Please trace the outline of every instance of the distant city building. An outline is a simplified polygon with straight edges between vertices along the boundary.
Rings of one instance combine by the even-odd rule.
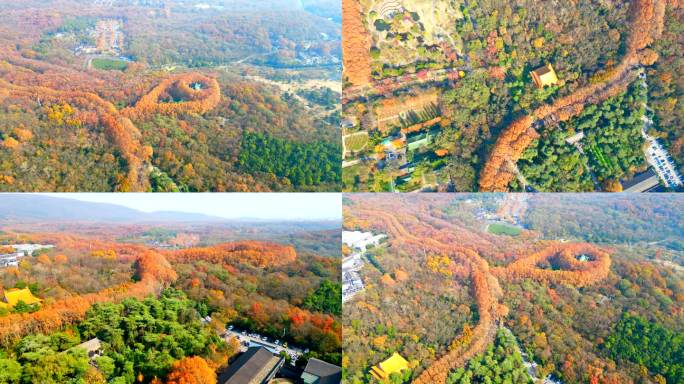
[[[7,248],[9,247],[14,248],[15,252],[6,253],[0,254],[0,268],[5,267],[14,266],[18,266],[20,259],[26,256],[32,256],[34,252],[38,250],[43,249],[53,248],[55,245],[28,244],[13,244],[15,245],[4,246],[1,248]]]
[[[0,267],[18,266],[19,260],[20,258],[24,257],[24,253],[22,252],[14,252],[12,253],[0,254]]]
[[[656,172],[649,168],[647,171],[641,173],[636,175],[631,179],[627,181],[622,183],[623,192],[648,192],[653,190],[657,188],[660,184],[660,180]]]
[[[0,301],[0,308],[6,309],[10,309],[14,307],[21,301],[28,305],[37,304],[41,303],[42,299],[36,298],[28,288],[19,289],[17,288],[13,288],[11,289],[6,289],[4,292],[4,296],[3,301]]]
[[[342,372],[340,367],[315,358],[310,358],[301,376],[302,381],[306,384],[337,384],[341,383]]]
[[[374,377],[380,381],[384,381],[388,379],[390,375],[394,373],[398,373],[404,370],[408,369],[408,363],[402,356],[395,352],[391,357],[382,362],[377,365],[372,367],[370,373]]]
[[[217,384],[265,384],[274,378],[283,365],[285,361],[283,357],[275,355],[264,347],[252,347],[243,353],[222,373],[218,377]]]
[[[546,86],[554,85],[558,83],[558,79],[556,74],[551,64],[547,64],[547,65],[536,69],[531,72],[531,76],[535,84],[538,88],[542,88]]]

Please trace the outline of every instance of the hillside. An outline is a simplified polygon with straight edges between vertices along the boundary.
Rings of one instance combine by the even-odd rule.
[[[377,383],[371,373],[372,367],[397,353],[407,360],[407,367],[389,375],[393,382],[438,383],[500,382],[529,383],[534,379],[547,379],[564,383],[647,383],[678,382],[682,377],[681,353],[684,258],[682,247],[682,199],[677,193],[648,199],[639,195],[553,194],[392,195],[388,196],[362,194],[346,196],[344,230],[358,230],[387,235],[387,241],[369,249],[358,272],[365,287],[344,305],[343,327],[345,359],[345,383]],[[495,223],[520,229],[516,233],[492,233],[486,229]],[[654,343],[653,348],[643,348],[648,338]]]
[[[189,2],[144,2],[114,1],[110,7],[98,1],[86,6],[70,0],[51,2],[24,2],[21,7],[0,5],[0,14],[10,27],[0,32],[0,191],[321,191],[337,190],[340,177],[336,102],[335,79],[339,78],[340,24],[306,11],[294,2],[276,2],[271,9],[241,1],[230,6]]]

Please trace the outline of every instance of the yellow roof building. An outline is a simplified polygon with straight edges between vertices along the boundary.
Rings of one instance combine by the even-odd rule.
[[[23,301],[24,303],[29,305],[34,304],[40,303],[42,301],[40,299],[35,297],[28,288],[20,289],[15,288],[11,289],[4,290],[4,301],[0,303],[0,308],[13,308],[19,301]]]
[[[558,79],[556,73],[550,63],[545,66],[536,69],[531,72],[531,76],[535,84],[538,88],[542,88],[548,85],[554,85],[558,83]]]
[[[372,367],[370,373],[377,379],[381,381],[387,380],[392,373],[397,373],[402,371],[408,369],[408,363],[402,356],[395,352],[392,356],[377,365]]]

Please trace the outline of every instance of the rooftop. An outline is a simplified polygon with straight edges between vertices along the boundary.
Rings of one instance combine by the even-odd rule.
[[[41,302],[40,298],[36,298],[28,288],[20,289],[16,288],[4,290],[4,298],[6,306],[10,307],[14,307],[20,301],[22,301],[26,304],[36,304]]]
[[[532,78],[538,88],[541,88],[548,85],[554,85],[558,83],[558,79],[556,74],[551,64],[547,64],[547,65],[536,69],[531,72]]]
[[[656,173],[650,168],[648,170],[639,174],[635,175],[632,179],[622,183],[623,192],[646,192],[651,190],[659,185],[659,179]]]
[[[340,384],[342,375],[340,367],[312,357],[308,362],[301,377],[305,384]]]
[[[395,352],[392,356],[377,365],[372,367],[371,374],[375,377],[380,380],[385,380],[393,373],[401,372],[403,370],[408,369],[408,363],[402,356]]]
[[[284,358],[275,355],[263,347],[251,347],[241,355],[222,373],[218,377],[217,384],[262,384],[268,382],[282,366],[284,362]]]

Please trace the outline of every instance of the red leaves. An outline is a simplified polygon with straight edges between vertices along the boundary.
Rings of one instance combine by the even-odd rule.
[[[253,241],[242,241],[238,242],[219,244],[211,247],[195,248],[186,249],[170,253],[169,257],[173,260],[179,261],[204,260],[217,264],[225,265],[234,262],[251,265],[257,267],[280,266],[288,264],[296,260],[296,251],[290,246],[286,246],[274,243]]]

